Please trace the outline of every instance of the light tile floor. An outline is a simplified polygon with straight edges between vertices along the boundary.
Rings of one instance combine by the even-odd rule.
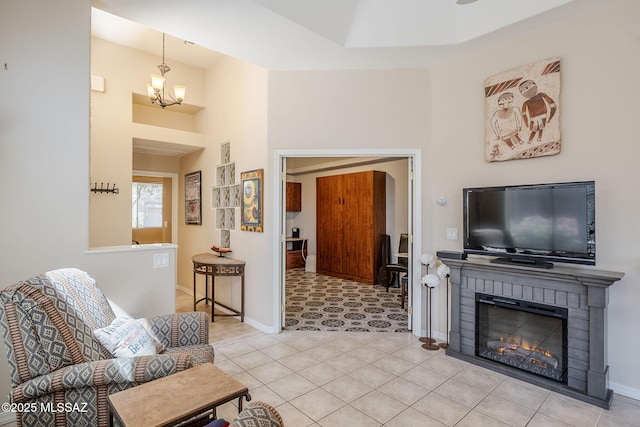
[[[253,400],[262,400],[276,407],[282,416],[287,427],[324,426],[392,426],[396,427],[435,426],[478,427],[484,426],[581,427],[640,426],[640,402],[620,395],[614,396],[611,410],[605,410],[456,359],[446,355],[444,350],[425,351],[416,337],[409,333],[283,331],[279,334],[264,334],[233,318],[216,317],[209,334],[216,351],[216,365],[248,386]],[[218,410],[219,416],[232,420],[237,414],[235,406],[229,402]],[[187,311],[192,308],[192,298],[183,292],[177,291],[177,304]],[[211,310],[208,306],[200,304],[197,310]]]
[[[640,401],[615,394],[610,410],[605,410],[505,376],[447,356],[443,350],[425,351],[416,337],[409,333],[283,331],[279,334],[264,334],[232,317],[216,317],[210,328],[210,340],[216,350],[216,365],[249,387],[252,399],[267,402],[278,409],[287,427],[330,426],[368,427],[373,426],[413,427],[452,426],[460,427],[509,426],[552,427],[587,427],[640,426]],[[179,289],[176,293],[177,311],[192,310],[193,298]],[[219,408],[218,415],[229,420],[237,416],[237,408],[231,402]],[[198,310],[209,311],[210,307],[200,303]]]

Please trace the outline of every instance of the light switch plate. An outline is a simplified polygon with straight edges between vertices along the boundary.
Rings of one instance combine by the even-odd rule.
[[[458,229],[456,228],[447,228],[446,233],[447,231],[447,239],[450,240],[457,240],[458,238]]]
[[[154,269],[161,268],[168,268],[169,266],[169,253],[156,253],[153,257],[153,267]]]

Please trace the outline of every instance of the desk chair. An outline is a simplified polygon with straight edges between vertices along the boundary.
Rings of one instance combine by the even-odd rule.
[[[391,256],[389,248],[390,244],[390,237],[386,234],[383,239],[382,248],[382,259],[384,264],[380,269],[378,276],[378,283],[386,287],[387,292],[392,285],[397,287],[401,285],[400,276],[408,273],[408,258],[402,257],[398,257],[397,263],[390,263]],[[398,252],[401,253],[408,253],[408,234],[402,233],[400,237]]]

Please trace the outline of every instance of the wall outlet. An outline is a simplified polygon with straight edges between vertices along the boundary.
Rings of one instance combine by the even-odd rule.
[[[153,267],[154,269],[161,268],[168,268],[169,266],[169,253],[156,253],[153,257]]]
[[[449,240],[458,240],[458,229],[456,228],[447,228],[446,233],[448,241]]]

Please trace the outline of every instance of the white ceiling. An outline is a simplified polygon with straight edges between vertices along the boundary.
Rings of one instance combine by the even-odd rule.
[[[463,54],[471,50],[569,17],[608,0],[478,0],[459,6],[455,0],[181,0],[93,0],[91,35],[157,55],[162,56],[162,32],[166,33],[166,59],[207,69],[224,54],[273,70],[340,69],[427,67]],[[181,147],[157,141],[134,140],[134,152],[174,157],[180,157],[201,147]],[[301,171],[318,166],[304,159],[291,159],[290,168]]]
[[[207,69],[222,53],[272,70],[388,68],[427,67],[485,45],[567,18],[609,0],[480,0],[464,5],[458,5],[455,0],[181,0],[93,0],[94,9],[92,16],[92,32],[94,36],[161,56],[162,31],[167,33],[166,58]]]

